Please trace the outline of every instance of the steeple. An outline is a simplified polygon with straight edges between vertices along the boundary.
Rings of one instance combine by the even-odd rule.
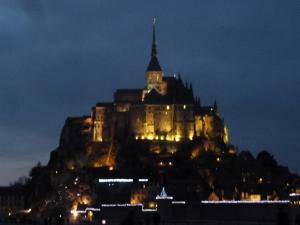
[[[156,40],[155,25],[155,19],[154,17],[153,24],[153,29],[152,42],[152,46],[151,57],[156,57],[157,55],[157,45]]]
[[[218,109],[217,102],[215,99],[213,108],[215,113],[218,113]]]
[[[150,62],[148,66],[147,71],[162,71],[162,70],[158,61],[157,56],[157,45],[156,40],[155,23],[155,19],[154,17],[153,24],[153,30],[152,41],[151,58]]]

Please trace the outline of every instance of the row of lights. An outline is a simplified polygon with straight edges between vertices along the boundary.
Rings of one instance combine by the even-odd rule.
[[[171,135],[173,136],[167,135],[168,136],[160,135],[162,136],[157,135],[153,136],[155,135],[149,135],[145,136],[143,135],[141,136],[136,136],[135,139],[137,140],[141,139],[142,140],[161,140],[174,141],[179,142],[181,138],[181,136],[179,135]],[[192,139],[191,137],[190,139]]]
[[[167,110],[170,110],[170,106],[168,104],[166,107]],[[186,109],[186,105],[183,105],[183,109]]]
[[[141,135],[143,136],[136,136],[135,139],[137,140],[141,139],[142,140],[159,140],[174,141],[179,142],[181,138],[181,136],[179,135],[171,135],[173,136],[167,135],[168,136],[160,135],[162,136],[156,135],[157,136],[151,135],[146,135],[148,136]],[[189,135],[189,140],[193,140],[193,135]]]
[[[165,163],[161,161],[160,163],[159,161],[159,166],[162,166],[160,167],[167,165],[170,167],[174,166],[173,165],[173,164],[170,160],[169,162],[165,164]]]

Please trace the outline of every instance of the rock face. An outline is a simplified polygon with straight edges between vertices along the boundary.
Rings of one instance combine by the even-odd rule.
[[[115,144],[107,142],[103,143],[92,142],[92,121],[90,117],[86,116],[84,117],[68,118],[65,122],[61,134],[60,138],[59,147],[51,153],[51,158],[49,162],[50,167],[54,169],[63,170],[71,170],[83,168],[93,168],[109,166],[113,160],[114,154],[111,150]]]

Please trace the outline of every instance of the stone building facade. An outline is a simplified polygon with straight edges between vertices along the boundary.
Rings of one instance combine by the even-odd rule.
[[[222,140],[226,145],[228,142],[228,133],[227,129],[219,115],[216,102],[213,106],[201,106],[198,98],[194,97],[192,85],[183,82],[180,75],[165,76],[157,58],[157,50],[155,32],[155,27],[153,27],[153,39],[151,55],[151,59],[146,71],[145,76],[146,80],[144,88],[140,89],[117,89],[114,95],[114,101],[111,103],[98,103],[92,110],[93,131],[92,138],[93,142],[104,142],[111,141],[115,135],[119,131],[126,128],[133,134],[135,139],[147,140],[168,141],[178,142],[182,140],[192,140],[198,137],[203,137],[207,139],[217,139]]]

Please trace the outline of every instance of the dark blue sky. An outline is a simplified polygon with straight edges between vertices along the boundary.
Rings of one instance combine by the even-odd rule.
[[[210,104],[217,99],[221,113],[229,127],[231,142],[241,149],[250,149],[255,155],[259,150],[266,149],[271,151],[280,163],[287,165],[294,171],[300,172],[299,160],[300,154],[300,123],[299,119],[300,111],[299,103],[300,97],[300,0],[250,0],[246,1],[234,0],[195,0],[185,1],[163,0],[142,1],[92,0],[0,0],[0,106],[0,185],[5,185],[23,175],[27,175],[30,168],[39,161],[47,163],[50,151],[57,147],[61,129],[67,116],[77,116],[89,114],[91,106],[97,101],[108,101],[112,99],[113,91],[117,88],[138,88],[144,85],[144,72],[149,61],[152,18],[157,16],[157,35],[159,51],[159,59],[166,75],[181,71],[184,78],[193,82],[195,93],[200,96],[203,104]]]

